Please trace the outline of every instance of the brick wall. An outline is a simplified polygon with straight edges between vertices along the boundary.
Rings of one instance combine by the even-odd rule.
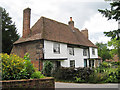
[[[0,84],[2,81],[2,89],[6,89],[7,90],[8,88],[12,89],[13,88],[23,88],[21,89],[26,88],[33,88],[42,90],[39,88],[49,88],[53,90],[54,90],[55,87],[54,78],[50,77],[47,77],[43,79],[33,79],[19,80],[14,80],[0,81]]]
[[[21,57],[22,59],[24,57],[25,53],[29,53],[30,55],[31,62],[33,63],[35,67],[39,69],[39,58],[42,59],[43,59],[43,49],[42,51],[43,45],[43,40],[36,40],[38,41],[27,42],[14,45],[11,53],[13,53]],[[40,61],[40,67],[42,70],[42,61]]]

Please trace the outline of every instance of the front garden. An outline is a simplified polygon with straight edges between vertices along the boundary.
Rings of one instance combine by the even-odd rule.
[[[2,54],[0,55],[2,59],[2,80],[14,80],[27,79],[42,78],[46,77],[42,74],[41,73],[40,71],[37,71],[33,64],[32,65],[31,61],[29,57],[29,54],[26,53],[24,57],[25,58],[20,58],[20,57],[14,54],[9,55],[5,54]]]
[[[62,67],[58,69],[55,70],[52,75],[53,75],[57,82],[58,81],[68,82],[83,83],[116,83],[120,82],[120,62],[115,62],[107,63],[109,62],[104,62],[99,66],[101,67],[93,68],[75,68],[77,69],[73,68],[66,68]]]
[[[53,90],[55,86],[54,85],[54,78],[50,77],[50,78],[44,76],[41,72],[37,70],[31,62],[30,57],[29,59],[29,55],[27,52],[24,57],[25,58],[20,58],[20,57],[14,54],[9,54],[11,55],[5,54],[0,54],[0,59],[1,59],[0,61],[2,61],[1,64],[0,71],[2,71],[1,78],[2,76],[0,83],[2,82],[2,87],[6,89],[7,88],[53,88]]]
[[[16,80],[33,79],[39,79],[47,77],[54,77],[56,81],[70,82],[81,83],[116,83],[120,82],[120,62],[113,62],[109,63],[107,62],[103,62],[99,67],[95,68],[67,68],[63,67],[57,68],[54,70],[52,70],[53,67],[52,62],[48,61],[47,61],[44,63],[43,74],[35,68],[33,64],[32,65],[31,61],[29,57],[29,54],[26,53],[24,57],[25,58],[21,58],[14,54],[9,55],[5,54],[0,54],[0,58],[2,62],[1,63],[2,67],[0,69],[2,72],[2,80]]]

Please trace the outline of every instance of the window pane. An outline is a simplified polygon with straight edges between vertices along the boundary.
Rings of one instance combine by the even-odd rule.
[[[84,59],[84,67],[87,67],[87,59]]]
[[[74,48],[68,48],[69,52],[70,55],[74,55]]]
[[[53,52],[56,53],[60,53],[60,44],[58,43],[54,43],[53,46]]]
[[[75,60],[70,60],[70,67],[75,67]]]
[[[92,60],[92,67],[94,67],[94,60]]]
[[[83,56],[87,56],[87,49],[83,49]]]
[[[92,54],[95,55],[95,50],[96,49],[92,48]]]
[[[91,60],[89,60],[89,67],[91,67]]]

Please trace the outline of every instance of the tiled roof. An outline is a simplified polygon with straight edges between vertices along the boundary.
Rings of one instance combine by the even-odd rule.
[[[41,17],[34,25],[31,29],[31,36],[27,38],[22,38],[22,37],[17,41],[13,44],[16,44],[29,41],[37,40],[42,39],[54,41],[65,43],[77,45],[87,46],[94,47],[98,47],[96,46],[81,33],[77,28],[71,29],[69,26],[69,25],[64,24],[60,22],[58,22],[54,20],[49,19],[44,17]]]

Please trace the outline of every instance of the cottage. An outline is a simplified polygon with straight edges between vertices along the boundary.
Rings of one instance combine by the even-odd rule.
[[[53,62],[55,68],[56,67],[61,67],[59,66],[66,67],[76,67],[74,68],[81,67],[96,67],[97,65],[100,61],[98,57],[98,53],[97,46],[94,45],[88,38],[88,31],[87,29],[83,30],[80,31],[80,30],[74,27],[74,22],[72,19],[72,17],[70,17],[70,20],[67,25],[45,17],[41,17],[32,27],[30,30],[30,22],[31,10],[32,9],[28,8],[23,11],[23,34],[21,38],[15,42],[12,51],[12,53],[14,53],[20,56],[22,58],[27,51],[30,55],[31,61],[37,67],[41,70],[42,70],[44,63],[44,61],[49,60]]]

